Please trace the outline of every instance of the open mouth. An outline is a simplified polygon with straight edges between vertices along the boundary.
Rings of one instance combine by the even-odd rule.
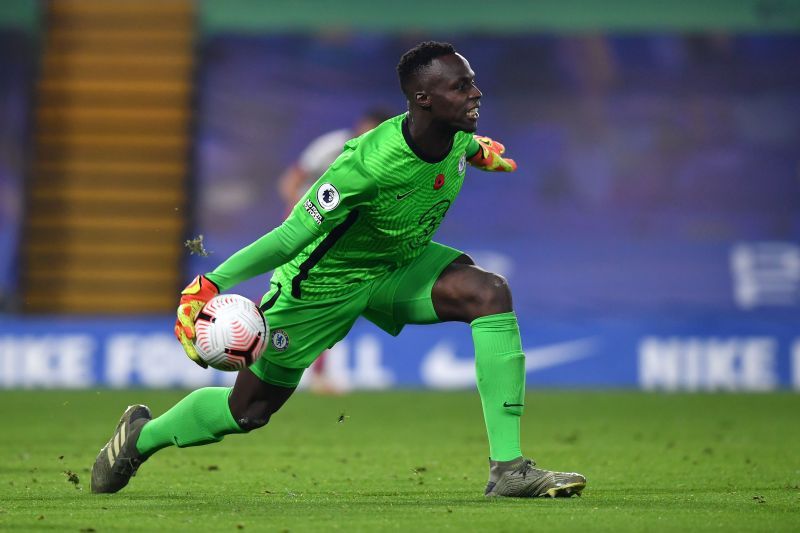
[[[468,110],[466,114],[467,118],[471,119],[472,120],[477,120],[479,117],[479,112],[478,107],[475,107],[469,110]]]

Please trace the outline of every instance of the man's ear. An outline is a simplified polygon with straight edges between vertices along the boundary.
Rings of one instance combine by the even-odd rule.
[[[423,108],[429,108],[431,105],[430,96],[424,91],[418,91],[414,93],[415,103],[419,106]]]

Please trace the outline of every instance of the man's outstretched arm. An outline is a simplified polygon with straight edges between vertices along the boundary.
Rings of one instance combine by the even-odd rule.
[[[313,232],[298,219],[297,213],[292,213],[281,225],[247,246],[236,252],[206,276],[220,291],[224,291],[244,281],[273,270],[291,260],[304,248],[317,238],[318,234]]]
[[[239,283],[270,271],[290,261],[304,248],[345,220],[352,209],[372,199],[377,193],[377,187],[372,179],[368,178],[362,167],[361,159],[350,149],[340,156],[306,194],[304,199],[297,203],[288,218],[278,227],[231,256],[210,273],[199,276],[182,291],[174,331],[188,357],[201,366],[205,367],[192,342],[195,334],[194,323],[201,308],[219,292],[230,289]],[[323,201],[327,196],[328,202]]]
[[[202,308],[211,298],[241,282],[272,270],[292,259],[318,236],[299,220],[297,214],[293,213],[278,227],[231,256],[210,273],[198,276],[182,291],[174,331],[175,335],[189,358],[203,368],[208,367],[198,355],[192,341],[195,335],[195,319]]]

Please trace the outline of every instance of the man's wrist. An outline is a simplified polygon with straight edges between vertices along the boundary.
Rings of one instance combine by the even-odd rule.
[[[222,288],[219,279],[214,279],[215,276],[213,271],[208,273],[204,274],[203,273],[203,277],[215,288],[218,293],[222,292]]]

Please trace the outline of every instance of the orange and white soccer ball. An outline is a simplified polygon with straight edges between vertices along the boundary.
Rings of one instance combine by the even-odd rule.
[[[212,368],[225,371],[237,371],[248,367],[260,358],[266,346],[269,332],[269,328],[265,317],[254,302],[243,296],[232,294],[220,294],[208,301],[198,314],[195,323],[195,334],[194,344],[200,357]]]

